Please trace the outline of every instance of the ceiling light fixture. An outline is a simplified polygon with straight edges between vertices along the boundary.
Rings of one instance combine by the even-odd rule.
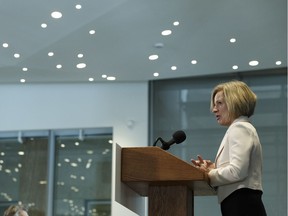
[[[58,69],[61,69],[63,67],[61,66],[63,65],[60,64],[56,65],[57,70]]]
[[[104,74],[103,73],[102,78],[106,79],[107,77],[108,76]]]
[[[49,56],[51,57],[55,55],[54,54],[53,52],[49,52],[48,55]]]
[[[23,66],[22,71],[28,71],[28,68],[24,67]]]
[[[235,38],[231,38],[230,41],[230,43],[235,43],[236,41],[236,39]]]
[[[237,70],[239,68],[237,67],[239,66],[235,65],[231,67],[233,68],[231,69]]]
[[[1,45],[5,48],[8,48],[9,44],[8,46],[8,43],[4,43]]]
[[[25,83],[27,81],[24,79],[20,79],[21,84],[22,83]]]
[[[62,17],[62,13],[58,11],[55,11],[51,13],[51,17],[55,19],[58,19]]]
[[[95,34],[97,32],[94,30],[90,30],[89,33],[91,35]]]
[[[197,60],[193,60],[192,59],[191,64],[195,64],[193,65],[197,64]]]
[[[82,5],[78,4],[74,7],[79,10],[80,9],[82,8]]]
[[[20,58],[20,54],[16,53],[14,55],[15,58]]]
[[[76,56],[79,58],[83,58],[84,55],[81,53],[80,53]]]
[[[158,71],[157,73],[156,71],[153,75],[154,77],[158,77],[159,75]]]
[[[179,21],[177,21],[173,22],[174,27],[175,26],[178,26],[180,24]]]
[[[178,69],[177,68],[176,66],[172,66],[171,69],[172,70],[174,71]]]
[[[160,57],[158,55],[154,54],[149,56],[149,60],[156,60]]]
[[[110,76],[109,77],[108,75],[107,80],[112,81],[116,80],[116,77]]]
[[[94,80],[94,78],[89,78],[88,80],[91,82],[95,81]]]
[[[79,63],[79,65],[78,63],[76,67],[79,69],[82,69],[86,67],[86,64],[84,63]]]
[[[164,32],[163,30],[161,34],[164,36],[167,36],[173,33],[172,32],[171,30],[164,30]]]
[[[275,64],[277,65],[281,65],[283,63],[280,61],[276,61]]]
[[[46,23],[42,23],[41,26],[43,28],[47,28],[47,24]]]
[[[252,66],[256,66],[260,63],[256,60],[253,60],[249,62],[249,65]]]

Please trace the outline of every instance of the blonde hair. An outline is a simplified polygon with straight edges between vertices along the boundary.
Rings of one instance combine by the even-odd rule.
[[[238,118],[240,116],[245,116],[249,117],[253,115],[255,110],[257,97],[256,95],[244,82],[235,80],[236,81],[232,81],[218,84],[213,90],[211,95],[211,99],[210,108],[212,112],[214,105],[214,98],[217,93],[221,91],[223,91],[224,98],[227,106],[229,118],[232,119]]]
[[[22,211],[26,211],[26,212],[28,211],[24,206],[20,205],[12,205],[5,211],[3,216],[19,216]]]

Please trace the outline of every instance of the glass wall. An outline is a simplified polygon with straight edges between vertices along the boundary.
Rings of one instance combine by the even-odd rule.
[[[111,215],[111,183],[112,161],[112,129],[82,129],[80,130],[67,130],[27,132],[18,132],[0,133],[0,177],[1,181],[0,190],[0,215],[3,215],[4,210],[10,205],[14,203],[22,203],[29,206],[29,216],[40,216],[44,215],[51,216],[74,216],[78,215],[93,216],[107,216]]]
[[[220,82],[229,81],[233,79],[242,80],[248,84],[258,96],[257,106],[252,121],[256,128],[259,134],[263,148],[264,159],[263,180],[264,193],[263,198],[267,211],[268,215],[279,216],[286,215],[287,211],[287,74],[286,69],[259,71],[246,73],[212,76],[156,81],[151,82],[151,120],[151,136],[150,145],[160,136],[167,141],[171,139],[174,132],[178,130],[182,130],[187,134],[187,139],[181,144],[172,146],[168,151],[182,159],[190,163],[191,158],[196,158],[199,153],[205,158],[213,160],[227,128],[219,126],[210,111],[210,94],[214,86]],[[221,215],[219,206],[215,195],[210,197],[195,197],[195,215]]]

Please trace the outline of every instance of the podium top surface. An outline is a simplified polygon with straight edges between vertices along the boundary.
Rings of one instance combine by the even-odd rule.
[[[149,186],[163,186],[165,185],[169,186],[176,185],[187,185],[190,189],[194,191],[194,195],[215,195],[213,188],[209,186],[207,174],[198,169],[186,162],[166,151],[165,151],[158,147],[128,147],[121,149],[121,180],[135,191],[142,196],[147,196]]]

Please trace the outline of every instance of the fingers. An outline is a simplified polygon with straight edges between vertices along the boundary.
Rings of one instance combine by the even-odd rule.
[[[204,161],[201,155],[197,155],[197,157],[200,163],[203,164],[204,162]]]
[[[198,160],[191,159],[191,163],[192,161],[193,165],[197,166],[201,166],[200,165]]]

